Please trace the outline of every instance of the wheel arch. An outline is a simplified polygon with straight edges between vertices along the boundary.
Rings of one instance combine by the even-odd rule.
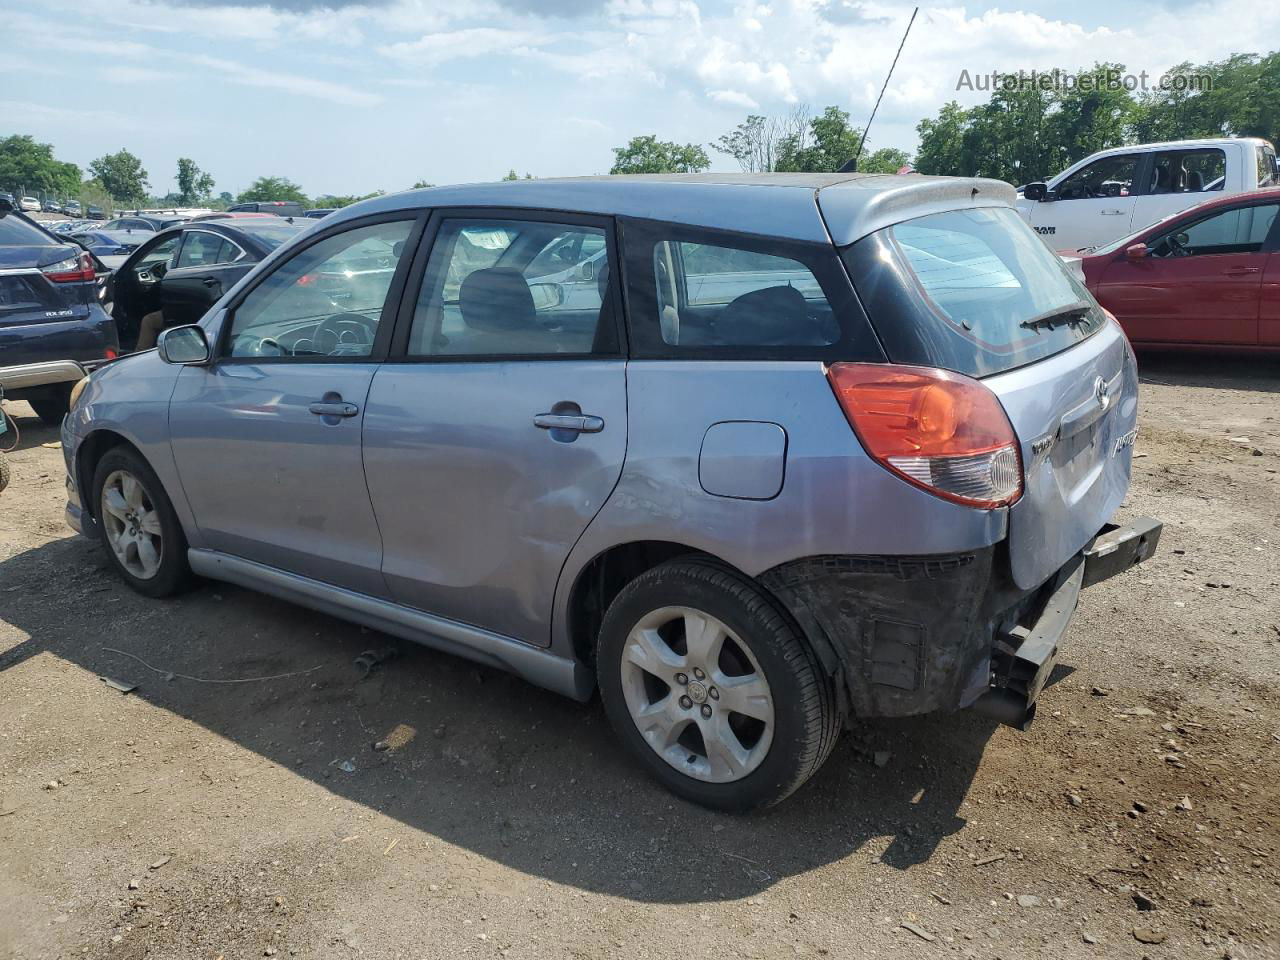
[[[92,432],[82,440],[77,447],[74,464],[76,485],[81,494],[81,507],[97,523],[99,519],[91,488],[98,463],[110,450],[125,447],[137,455],[145,462],[149,462],[138,446],[122,434],[109,428],[100,428]]]

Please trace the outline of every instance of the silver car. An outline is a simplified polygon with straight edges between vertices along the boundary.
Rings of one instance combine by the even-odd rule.
[[[71,526],[100,540],[123,580],[150,597],[175,593],[195,575],[232,582],[519,674],[531,682],[585,701],[597,690],[620,739],[646,769],[675,793],[707,806],[740,811],[781,801],[822,766],[847,719],[976,709],[1019,728],[1030,722],[1082,588],[1131,567],[1155,550],[1161,524],[1146,518],[1110,525],[1128,486],[1137,412],[1136,361],[1120,328],[1016,214],[1012,187],[987,180],[845,174],[555,179],[437,188],[372,199],[335,212],[261,262],[195,325],[166,330],[157,349],[110,363],[79,384],[63,429]]]

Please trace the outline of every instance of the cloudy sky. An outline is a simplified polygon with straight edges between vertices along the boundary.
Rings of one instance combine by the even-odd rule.
[[[541,176],[608,172],[614,147],[640,133],[707,144],[751,113],[784,113],[797,103],[842,105],[860,123],[869,112],[913,5],[842,0],[777,0],[765,4],[708,0],[108,0],[0,0],[7,39],[0,63],[0,133],[31,133],[80,165],[123,146],[140,155],[157,191],[171,189],[176,157],[189,155],[216,178],[218,190],[239,191],[260,174],[289,176],[312,194],[399,190],[420,179],[440,183],[495,179],[511,168]],[[1280,7],[1241,0],[1081,0],[1071,3],[1013,0],[1014,6],[923,6],[871,136],[874,146],[915,147],[915,124],[950,98],[972,103],[983,95],[955,90],[961,71],[1074,68],[1106,58],[1157,75],[1174,63],[1280,48]],[[712,153],[716,169],[735,169],[734,160]]]

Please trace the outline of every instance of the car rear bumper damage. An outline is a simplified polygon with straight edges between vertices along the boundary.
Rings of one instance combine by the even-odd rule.
[[[1022,730],[1034,719],[1036,700],[1048,681],[1081,590],[1116,575],[1149,558],[1157,547],[1162,525],[1149,517],[1121,526],[1109,525],[1042,585],[1030,592],[1018,589],[1007,574],[1008,560],[1002,545],[951,556],[907,557],[816,557],[788,563],[767,572],[760,580],[782,601],[812,641],[854,717],[891,717],[971,708]]]

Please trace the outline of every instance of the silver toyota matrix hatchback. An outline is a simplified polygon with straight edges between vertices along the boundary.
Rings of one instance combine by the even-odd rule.
[[[336,212],[265,258],[195,325],[168,328],[156,349],[107,364],[78,385],[63,430],[71,526],[102,541],[110,562],[135,590],[155,598],[176,592],[194,575],[237,583],[518,674],[533,683],[585,701],[597,689],[617,734],[647,771],[681,797],[735,811],[779,802],[820,768],[847,719],[975,709],[1020,729],[1030,722],[1083,587],[1123,571],[1152,554],[1162,527],[1150,518],[1110,524],[1127,491],[1137,412],[1137,367],[1122,330],[1014,211],[1014,189],[995,180],[806,174],[588,178],[435,188],[373,199]]]

